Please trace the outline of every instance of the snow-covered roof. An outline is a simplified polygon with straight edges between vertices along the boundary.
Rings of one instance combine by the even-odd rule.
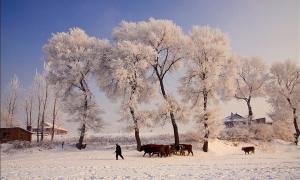
[[[233,114],[235,113],[231,113],[231,115],[224,118],[224,122],[226,123],[227,122],[246,122],[248,119],[242,116],[237,113]],[[267,123],[271,124],[272,122],[273,121],[269,122],[271,121],[266,121],[266,119],[267,118],[264,117],[260,118],[252,119],[252,121],[254,121],[258,123]]]
[[[44,129],[51,128],[52,128],[52,124],[48,122],[44,122]],[[54,125],[54,127],[56,130],[69,131],[67,129],[60,127],[56,125]]]
[[[242,122],[247,120],[248,119],[236,113],[235,114],[231,113],[231,115],[224,118],[224,122],[234,122],[232,121],[237,122]]]

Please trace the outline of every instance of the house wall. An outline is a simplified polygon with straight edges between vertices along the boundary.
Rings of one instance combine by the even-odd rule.
[[[225,122],[225,126],[228,128],[229,128],[239,125],[245,125],[246,123],[247,122],[239,121],[227,121],[229,122]]]
[[[0,143],[4,143],[10,141],[18,140],[23,141],[27,141],[31,142],[32,134],[29,132],[20,128],[4,128],[0,129]]]

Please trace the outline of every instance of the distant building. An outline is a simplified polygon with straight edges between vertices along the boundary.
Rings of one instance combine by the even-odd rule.
[[[10,128],[0,128],[0,143],[5,143],[5,142],[17,140],[22,141],[27,141],[31,142],[31,140],[32,132],[26,130],[19,127],[12,127]]]
[[[255,122],[255,123],[259,123],[266,124],[266,118],[257,118],[259,119],[255,119],[251,120]]]
[[[247,124],[248,118],[246,118],[242,116],[237,113],[231,113],[231,115],[224,118],[224,123],[226,127],[234,127],[236,125],[243,125]],[[265,124],[272,124],[271,122],[267,122],[265,117],[262,118],[252,119],[252,122],[250,123]]]
[[[224,118],[224,123],[226,127],[234,127],[236,125],[246,124],[247,122],[247,118],[245,118],[242,116],[236,113],[234,114],[235,113],[231,113],[231,115]]]
[[[55,125],[54,126],[54,134],[59,135],[64,135],[68,133],[68,130],[65,129],[61,127],[59,127]],[[44,125],[44,135],[48,135],[52,134],[52,124],[45,122]],[[35,133],[37,133],[37,128],[33,128],[32,131]],[[40,126],[39,134],[41,134],[41,128]]]

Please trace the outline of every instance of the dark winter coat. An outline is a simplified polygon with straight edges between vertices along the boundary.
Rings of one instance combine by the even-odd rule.
[[[121,147],[118,145],[116,145],[116,152],[117,154],[121,154]]]

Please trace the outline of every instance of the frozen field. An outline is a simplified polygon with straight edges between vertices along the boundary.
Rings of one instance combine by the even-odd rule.
[[[220,141],[216,141],[210,144],[210,152],[206,153],[202,152],[198,149],[194,151],[194,156],[174,156],[165,158],[155,157],[142,157],[143,153],[132,150],[123,150],[123,154],[126,159],[116,161],[113,150],[88,150],[79,151],[72,148],[67,148],[61,151],[58,147],[52,150],[42,150],[34,149],[25,152],[9,153],[1,153],[1,179],[300,179],[300,148],[292,145],[285,144],[278,144],[270,146],[258,146],[255,155],[244,155],[240,149],[240,145],[236,147]]]

